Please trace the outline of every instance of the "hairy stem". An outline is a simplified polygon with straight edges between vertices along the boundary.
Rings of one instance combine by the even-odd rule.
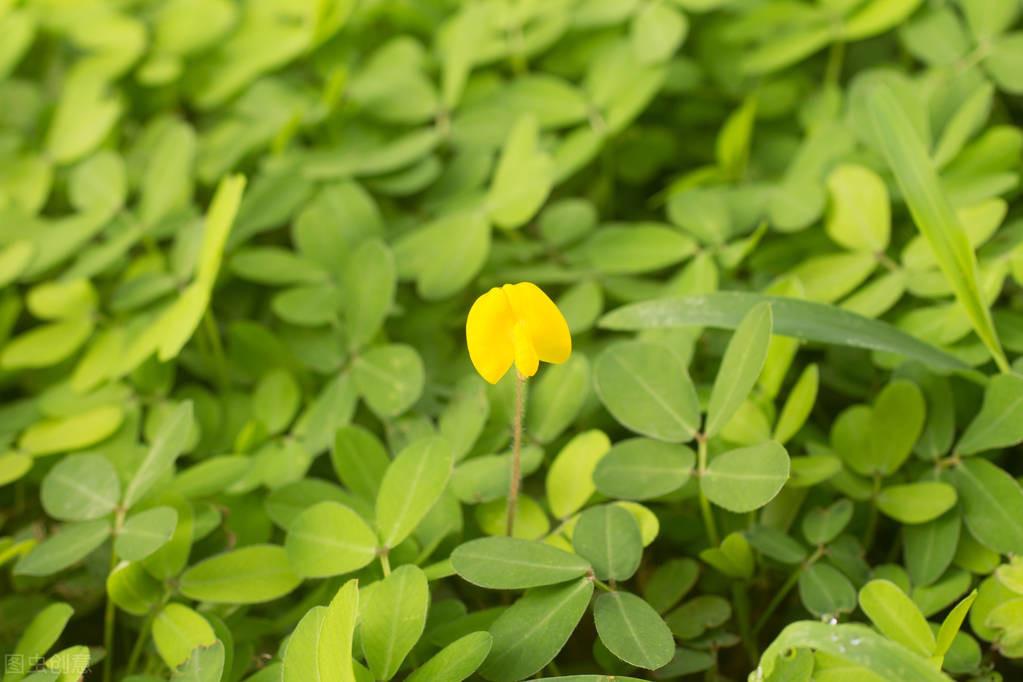
[[[515,407],[513,427],[513,444],[511,470],[507,500],[506,515],[506,533],[509,537],[513,536],[521,476],[521,457],[522,423],[525,404],[525,385],[526,377],[517,373]]]

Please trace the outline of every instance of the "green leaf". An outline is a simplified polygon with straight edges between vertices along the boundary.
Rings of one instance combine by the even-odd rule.
[[[688,558],[667,560],[659,565],[643,587],[643,597],[659,613],[663,613],[672,607],[690,591],[695,584],[699,574],[700,568],[697,562]]]
[[[958,633],[970,609],[979,594],[975,588],[968,596],[963,599],[951,610],[942,623],[936,638],[936,643],[933,655],[937,658],[946,656],[953,644],[954,639]]]
[[[957,500],[956,489],[947,483],[925,481],[911,484],[890,486],[883,489],[877,497],[878,508],[887,515],[905,524],[919,524],[935,519],[954,506]]]
[[[969,317],[975,331],[1001,369],[1005,370],[1008,366],[988,309],[981,295],[974,252],[954,212],[948,202],[932,163],[923,144],[895,96],[889,88],[879,86],[871,95],[869,112],[874,134],[888,163],[892,170],[919,230],[928,240],[941,268],[960,303]]]
[[[307,284],[323,282],[328,276],[327,272],[317,263],[292,252],[278,247],[250,247],[232,254],[229,265],[232,273],[248,281],[271,285],[286,285]]]
[[[187,563],[193,539],[193,531],[195,527],[195,516],[192,506],[184,498],[172,493],[164,497],[164,502],[176,510],[178,518],[177,525],[170,540],[152,554],[141,561],[148,572],[158,579],[165,580],[178,576]]]
[[[850,500],[843,498],[826,507],[818,507],[811,510],[804,516],[802,523],[802,531],[808,542],[814,545],[824,545],[829,543],[837,537],[842,532],[852,519],[854,507]]]
[[[540,443],[548,443],[563,433],[576,418],[590,394],[591,378],[590,364],[586,355],[580,353],[572,355],[565,363],[547,368],[531,388],[527,405],[526,426],[527,432]]]
[[[685,640],[697,638],[709,629],[717,627],[726,622],[732,616],[732,611],[730,602],[716,595],[700,595],[684,603],[666,616],[666,622],[676,637]]]
[[[194,170],[197,142],[195,133],[191,126],[181,121],[169,120],[160,126],[156,139],[151,142],[153,146],[141,180],[141,193],[139,211],[141,219],[146,226],[154,225],[173,211],[189,205],[193,195]]]
[[[546,199],[552,187],[554,167],[552,158],[539,148],[539,128],[537,119],[528,113],[520,117],[509,132],[499,159],[486,200],[488,213],[494,224],[504,229],[518,228],[534,216]]]
[[[848,249],[881,253],[887,249],[890,233],[890,209],[887,189],[881,178],[870,169],[858,165],[846,164],[833,169],[827,179],[830,207],[826,228],[829,236],[838,244]]]
[[[921,682],[947,682],[948,678],[927,659],[886,638],[867,626],[858,624],[833,625],[828,623],[801,621],[787,626],[763,653],[759,667],[766,680],[776,668],[779,658],[795,647],[809,648],[866,668],[884,680],[911,679]]]
[[[152,627],[153,639],[160,657],[173,670],[190,658],[193,649],[211,646],[217,641],[216,636],[208,621],[195,611],[181,604],[171,603],[163,607],[154,619]]]
[[[627,226],[607,226],[593,233],[578,249],[579,257],[594,270],[605,275],[637,274],[658,270],[681,262],[693,255],[697,250],[697,244],[690,238],[667,226],[641,223]]]
[[[699,400],[685,367],[670,350],[663,346],[645,342],[625,342],[611,346],[597,357],[594,370],[594,386],[598,396],[614,417],[626,427],[638,433],[669,442],[684,442],[692,439],[700,426]]]
[[[174,671],[171,677],[171,682],[220,682],[224,671],[225,663],[225,650],[222,641],[216,640],[212,645],[199,647],[193,649],[188,659]]]
[[[959,0],[958,4],[964,13],[973,35],[979,39],[986,39],[995,37],[1010,28],[1019,15],[1020,9],[1018,5],[1011,0]]]
[[[635,438],[617,442],[600,461],[593,472],[593,481],[599,491],[608,497],[631,500],[643,500],[656,498],[678,490],[689,480],[695,461],[695,453],[686,446],[664,443],[644,438]]]
[[[444,648],[406,678],[406,682],[461,682],[472,675],[482,664],[491,650],[493,639],[489,632],[474,632],[462,637]]]
[[[65,457],[46,474],[40,489],[40,501],[48,514],[57,519],[67,521],[84,521],[103,517],[113,511],[120,496],[120,482],[114,468],[104,456],[93,454],[80,454]]]
[[[827,45],[833,38],[833,30],[829,27],[810,26],[790,33],[782,40],[768,40],[745,56],[742,63],[744,71],[751,75],[767,74],[779,70],[804,59]]]
[[[451,560],[455,571],[460,577],[473,584],[490,589],[525,589],[564,582],[584,575],[590,568],[589,563],[581,557],[544,543],[505,537],[494,537],[474,540],[460,545],[451,553]]]
[[[834,253],[811,257],[797,265],[787,275],[800,284],[809,300],[821,303],[833,303],[851,293],[865,281],[877,269],[877,257],[867,252]]]
[[[306,612],[288,638],[283,653],[283,669],[279,671],[281,682],[317,682],[322,681],[319,655],[325,620],[328,609],[322,606],[315,606]]]
[[[116,92],[111,92],[105,76],[100,69],[75,69],[64,79],[58,104],[46,134],[45,146],[48,154],[57,163],[64,164],[73,162],[89,154],[107,134],[116,122],[122,111],[122,102]]]
[[[346,273],[344,310],[348,324],[347,329],[351,345],[357,348],[365,345],[377,334],[393,305],[397,279],[394,257],[390,250],[381,240],[371,239],[363,242],[352,252]]]
[[[774,426],[773,440],[783,444],[792,438],[803,427],[813,408],[817,396],[819,384],[819,372],[817,364],[811,364],[806,367],[791,390],[788,397]]]
[[[735,329],[749,310],[761,302],[770,302],[773,321],[772,333],[815,342],[894,353],[910,359],[918,360],[928,366],[940,370],[967,370],[967,366],[960,360],[887,324],[852,313],[833,306],[788,298],[736,292],[721,292],[713,294],[643,302],[625,306],[605,315],[599,325],[610,330],[631,331],[656,328],[692,326]]]
[[[343,427],[337,430],[334,440],[334,446],[331,452],[331,461],[340,481],[352,492],[368,500],[375,500],[382,481],[390,463],[390,459],[384,447],[372,433],[362,427],[353,425]]]
[[[550,529],[550,522],[546,511],[534,499],[527,495],[520,494],[515,517],[514,537],[528,539],[539,539],[546,535]],[[476,521],[483,532],[490,536],[506,535],[507,508],[505,499],[498,499],[478,506],[475,511]]]
[[[928,586],[915,586],[909,594],[926,618],[946,609],[958,598],[965,594],[969,589],[972,583],[972,576],[968,571],[958,568],[949,571],[936,582]]]
[[[81,680],[91,661],[91,654],[89,648],[81,644],[64,649],[54,654],[45,661],[45,667],[47,671],[51,671],[56,674],[60,676],[52,679],[56,682],[75,682]],[[34,675],[27,679],[31,680],[36,676]]]
[[[715,152],[718,165],[724,175],[729,179],[742,180],[745,176],[748,164],[758,105],[758,99],[754,93],[746,97],[738,108],[733,111],[724,122],[718,134]]]
[[[880,473],[888,476],[898,470],[909,456],[924,426],[926,406],[923,395],[915,383],[905,380],[896,380],[889,384],[880,392],[871,411],[868,434],[868,447],[861,457],[849,462],[862,474]]]
[[[712,547],[702,550],[699,555],[704,562],[709,564],[723,574],[733,578],[748,579],[752,577],[755,566],[753,554],[750,544],[742,533],[734,532],[724,538],[719,547]]]
[[[962,454],[969,455],[985,450],[1011,446],[1023,441],[1023,419],[1018,418],[1023,410],[1023,377],[1012,374],[1002,374],[992,378],[985,390],[984,398],[980,411],[966,429],[955,448]]]
[[[338,590],[327,609],[321,624],[318,650],[316,654],[318,672],[321,679],[342,682],[356,682],[356,676],[353,665],[353,644],[359,612],[359,600],[360,594],[357,580],[349,580]]]
[[[125,488],[123,504],[126,509],[130,509],[149,492],[158,480],[172,470],[177,457],[187,448],[188,440],[194,427],[193,405],[189,400],[177,405],[173,411],[164,418],[146,453]]]
[[[761,303],[750,309],[738,326],[729,343],[714,382],[707,408],[707,418],[704,431],[707,437],[713,437],[732,417],[749,395],[762,369],[767,353],[772,327],[772,313],[770,303]]]
[[[479,670],[483,677],[494,682],[516,682],[532,675],[552,661],[565,644],[586,611],[594,588],[590,580],[583,578],[560,585],[537,588],[530,591],[500,615],[490,628],[493,644],[490,654]]]
[[[846,576],[828,564],[817,562],[804,570],[799,574],[798,587],[801,601],[808,610],[820,617],[833,617],[844,612],[850,612],[856,608],[856,591]]]
[[[730,511],[740,513],[752,511],[765,505],[778,494],[789,475],[789,457],[784,447],[772,440],[759,445],[728,451],[713,458],[700,482],[701,488],[710,501]]]
[[[594,601],[594,618],[599,638],[615,656],[633,666],[653,670],[666,665],[676,652],[671,631],[654,609],[642,599],[629,593],[617,591],[602,594]]]
[[[424,382],[424,367],[418,352],[410,346],[394,344],[375,347],[358,357],[353,365],[353,376],[356,387],[371,409],[381,417],[394,417],[404,412],[418,400],[423,390]]]
[[[448,298],[462,289],[480,273],[490,250],[491,230],[487,216],[477,210],[461,210],[440,217],[421,228],[400,238],[394,246],[399,275],[403,278],[415,278],[419,295],[426,300],[433,301]]]
[[[193,499],[212,495],[238,482],[249,472],[253,465],[253,459],[238,455],[223,455],[209,458],[194,465],[178,474],[168,489],[187,498]]]
[[[129,518],[117,533],[114,545],[115,554],[119,557],[131,561],[140,561],[153,553],[171,539],[178,524],[178,513],[173,507],[161,506],[135,514]]]
[[[58,532],[34,547],[32,551],[22,557],[14,567],[14,574],[34,576],[47,576],[58,572],[78,562],[100,546],[110,536],[111,530],[110,520],[105,519],[94,520],[65,524]]]
[[[338,321],[338,312],[344,300],[341,290],[332,283],[323,283],[307,286],[299,286],[284,290],[274,296],[271,302],[271,308],[280,319],[296,326],[315,327],[326,325],[336,325]]]
[[[119,608],[128,613],[139,616],[145,616],[156,606],[160,604],[165,592],[164,585],[148,573],[141,563],[129,562],[125,561],[114,567],[107,577],[105,586],[108,598]]]
[[[1018,482],[1004,470],[986,460],[976,458],[963,461],[950,471],[951,480],[957,490],[962,503],[965,523],[971,534],[983,545],[1001,554],[1023,554],[1023,490]]]
[[[685,15],[667,3],[649,3],[633,16],[630,35],[633,50],[640,63],[645,64],[658,63],[670,58],[685,38],[688,30],[688,22]]]
[[[769,526],[758,524],[747,529],[744,534],[747,540],[752,547],[763,555],[785,564],[798,564],[806,558],[807,550],[801,543],[780,529]]]
[[[873,0],[860,7],[847,19],[841,29],[844,39],[852,41],[864,39],[882,33],[900,25],[922,4],[923,0]]]
[[[32,660],[42,656],[56,643],[74,612],[71,606],[63,602],[59,602],[48,605],[37,613],[21,634],[10,656],[20,656],[27,660]],[[11,669],[7,669],[3,678],[4,682],[16,682],[24,677],[26,673]]]
[[[216,603],[245,604],[269,601],[288,594],[300,584],[301,580],[291,568],[285,549],[274,545],[265,544],[248,546],[210,557],[191,567],[182,574],[179,585],[182,594],[192,599]]]
[[[63,319],[76,318],[91,312],[96,306],[96,292],[89,279],[79,278],[65,281],[43,283],[32,288],[26,298],[27,307],[34,316],[41,319]]]
[[[418,567],[408,565],[400,567],[380,582],[369,592],[361,609],[362,615],[360,629],[362,648],[369,666],[378,680],[389,680],[395,675],[405,658],[419,639],[424,630],[429,602],[429,591],[426,577]]]
[[[1018,94],[1023,93],[1023,80],[1020,76],[1020,66],[1023,62],[1023,32],[1013,32],[998,37],[994,40],[990,53],[984,61],[985,66],[998,86],[1003,90],[1012,94]]]
[[[268,433],[276,434],[285,430],[291,422],[299,408],[301,399],[301,390],[291,373],[283,369],[276,369],[270,371],[261,378],[255,389],[253,396],[253,414],[265,426]]]
[[[32,469],[34,460],[30,455],[15,451],[0,453],[0,487],[20,479]]]
[[[31,241],[23,239],[11,243],[0,248],[0,285],[5,287],[19,277],[29,266],[34,255],[35,247]],[[30,351],[27,347],[22,352]],[[30,352],[27,357],[32,357]]]
[[[546,490],[551,513],[557,518],[564,519],[578,511],[596,491],[593,480],[594,470],[610,448],[610,440],[601,430],[591,430],[576,435],[566,444],[550,464],[546,479]]]
[[[510,481],[512,455],[508,453],[497,455],[488,455],[472,457],[456,467],[452,475],[450,490],[459,500],[469,504],[485,503],[506,498]],[[542,465],[544,453],[538,446],[523,446],[520,455],[520,474],[526,476],[536,471]]]
[[[121,406],[107,405],[98,407],[70,416],[44,420],[34,424],[23,432],[19,440],[20,449],[37,456],[81,449],[105,440],[115,432],[121,424],[124,415]]]
[[[450,477],[452,466],[452,455],[450,446],[444,438],[430,437],[411,443],[392,462],[384,475],[376,501],[376,523],[382,545],[386,548],[394,548],[412,533],[441,496]]]
[[[906,526],[903,530],[905,548],[903,553],[906,569],[914,586],[927,586],[940,578],[951,564],[960,538],[961,520],[960,514],[957,510],[948,512],[933,520],[923,524]]]
[[[47,367],[54,365],[68,358],[83,345],[93,331],[94,323],[90,316],[85,315],[39,326],[21,334],[7,343],[0,354],[0,368],[12,370]]]
[[[382,141],[378,139],[376,144],[354,144],[338,149],[321,149],[313,153],[304,166],[304,174],[311,179],[322,180],[334,178],[345,178],[349,176],[369,176],[380,175],[403,169],[426,157],[442,140],[440,132],[431,126]]]
[[[365,566],[375,559],[377,552],[377,539],[375,533],[357,513],[342,504],[331,501],[323,501],[305,509],[290,524],[285,542],[285,546],[291,565],[299,575],[309,578],[327,577],[352,572]]]
[[[642,539],[639,526],[633,515],[623,508],[612,503],[591,508],[582,513],[572,532],[572,542],[576,552],[590,563],[597,578],[604,580],[627,580],[637,571],[642,557]]]
[[[861,588],[859,595],[860,606],[876,627],[886,636],[922,656],[932,656],[935,649],[935,638],[923,615],[909,597],[892,582],[885,580],[872,580]]]

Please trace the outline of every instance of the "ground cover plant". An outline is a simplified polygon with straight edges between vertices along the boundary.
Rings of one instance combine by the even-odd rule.
[[[1023,5],[1013,0],[5,0],[0,6],[0,638],[4,681],[371,682],[717,680],[854,682],[1023,679],[1023,215],[1018,197],[1023,145]]]

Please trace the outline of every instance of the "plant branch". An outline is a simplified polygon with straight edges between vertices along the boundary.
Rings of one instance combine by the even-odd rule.
[[[522,425],[525,402],[525,387],[526,377],[517,372],[515,406],[513,429],[513,448],[506,511],[506,535],[512,537],[514,533],[514,528],[521,478],[521,455]]]

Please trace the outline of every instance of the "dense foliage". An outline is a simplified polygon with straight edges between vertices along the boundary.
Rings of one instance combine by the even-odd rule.
[[[1023,31],[1016,0],[8,0],[0,3],[0,633],[5,682],[71,680],[312,682],[711,679],[842,682],[1021,679],[1023,634],[1023,224],[1020,202]],[[491,386],[472,369],[464,340],[467,310],[490,286],[534,281],[558,303],[572,333],[572,356],[527,380],[515,537],[505,536],[516,390],[515,371]]]

